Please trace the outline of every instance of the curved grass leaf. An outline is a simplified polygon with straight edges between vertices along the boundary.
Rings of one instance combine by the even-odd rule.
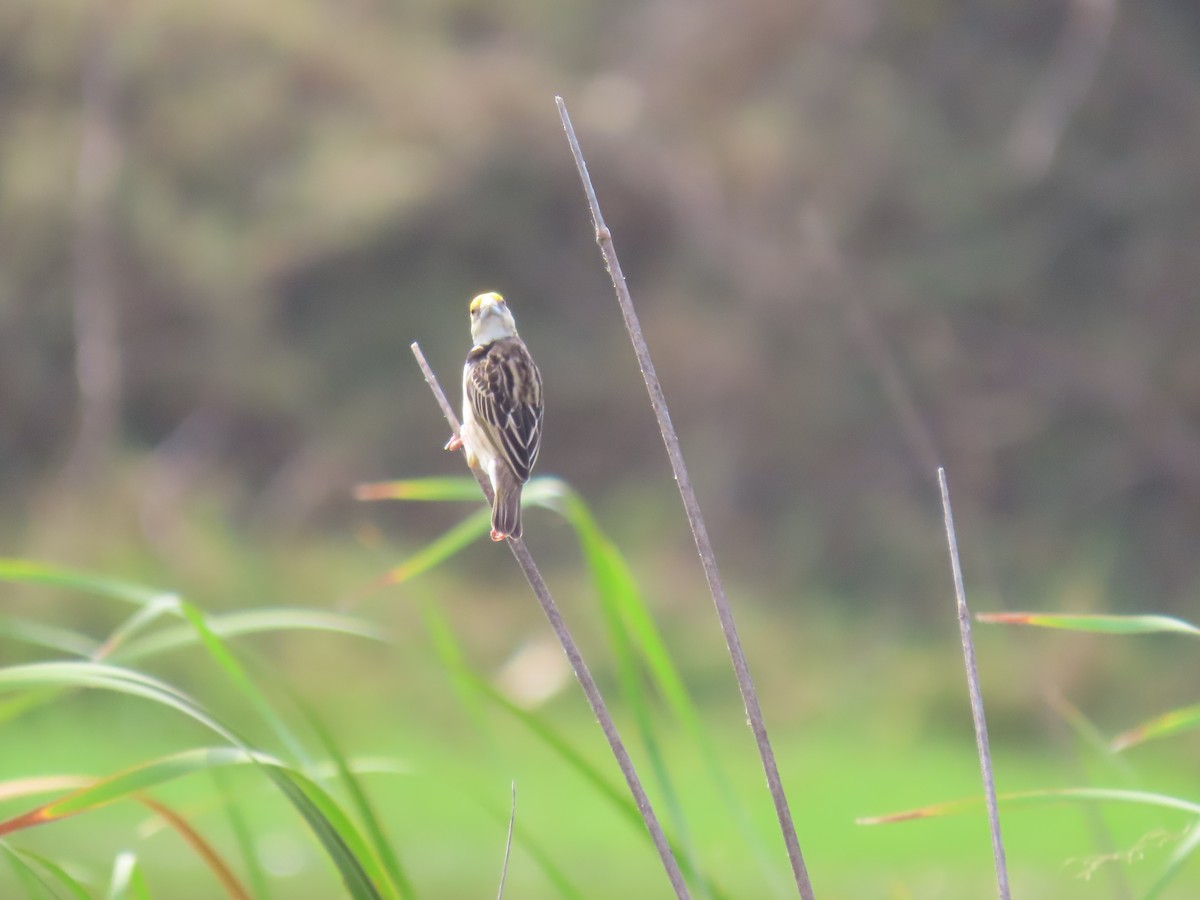
[[[94,779],[63,797],[40,806],[34,810],[0,822],[0,835],[36,825],[50,823],[67,817],[94,810],[173,780],[218,766],[242,764],[254,761],[264,765],[281,765],[279,761],[234,747],[207,747],[186,750],[148,761],[106,777]]]
[[[180,603],[180,612],[196,633],[201,644],[238,690],[264,721],[268,723],[295,760],[305,763],[310,761],[303,746],[249,675],[222,638],[209,628],[204,613],[192,604]]]
[[[598,594],[623,696],[629,704],[675,828],[686,851],[681,856],[695,887],[703,895],[707,887],[690,840],[680,800],[659,746],[649,692],[644,686],[643,663],[657,692],[700,749],[714,784],[764,871],[774,871],[769,856],[723,768],[715,748],[624,557],[596,522],[581,497],[561,479],[550,477],[533,478],[522,493],[525,505],[542,507],[562,517],[574,531]],[[430,570],[487,533],[489,513],[486,507],[389,572],[386,579],[396,584]],[[469,477],[449,479],[416,479],[372,486],[372,499],[462,500],[480,497],[477,483]]]
[[[662,791],[667,809],[684,851],[681,859],[685,874],[701,897],[708,896],[700,870],[700,863],[681,803],[660,748],[655,722],[632,637],[635,631],[644,654],[656,657],[649,664],[673,668],[630,572],[616,548],[602,533],[581,499],[562,482],[553,480],[534,485],[531,500],[552,508],[572,524],[598,594],[603,619],[613,654],[622,695],[630,706],[652,769]],[[661,669],[654,668],[655,674],[661,674]]]
[[[226,770],[222,768],[213,768],[208,772],[213,781],[245,870],[255,900],[269,900],[270,890],[268,879],[259,857],[252,832],[229,780]]]
[[[1134,790],[1103,788],[1068,788],[1014,792],[998,795],[998,801],[1005,805],[1031,805],[1080,800],[1125,803],[1178,810],[1200,818],[1200,804],[1167,795]],[[984,802],[982,798],[967,798],[930,805],[902,812],[856,819],[856,824],[865,825],[894,824],[899,822],[947,816],[983,810]]]
[[[43,870],[76,900],[91,900],[91,896],[85,888],[61,866],[55,862],[41,855],[22,848],[12,848],[0,843],[5,852],[11,855],[18,855],[25,861],[32,863]]]
[[[481,501],[480,488],[472,477],[446,477],[403,480],[362,484],[357,486],[354,493],[356,499],[365,501],[388,500],[453,502]]]
[[[469,669],[466,655],[450,623],[437,604],[417,591],[417,607],[430,639],[430,645],[441,666],[449,675],[451,687],[476,731],[486,744],[492,758],[498,755],[496,745],[479,693],[474,687],[474,681],[466,673]]]
[[[1200,704],[1167,712],[1124,732],[1113,739],[1110,746],[1114,752],[1122,751],[1136,745],[1190,731],[1200,727]]]
[[[311,708],[294,697],[323,747],[337,775],[338,779],[345,789],[366,831],[372,852],[380,862],[400,897],[414,897],[416,892],[384,832],[383,827],[370,802],[354,769],[341,751],[329,729]]]
[[[491,516],[490,510],[484,507],[473,514],[423,548],[403,563],[386,573],[382,581],[389,584],[400,584],[436,567],[473,543],[489,531]],[[472,482],[477,494],[479,487]]]
[[[1136,773],[1127,760],[1121,757],[1098,727],[1073,704],[1056,692],[1051,692],[1046,698],[1048,704],[1059,717],[1066,723],[1081,745],[1093,751],[1106,763],[1110,766],[1129,784],[1136,783]]]
[[[175,593],[155,590],[127,582],[104,578],[73,570],[12,559],[0,559],[0,580],[75,588],[100,596],[120,599],[140,606],[138,611],[113,633],[95,654],[98,658],[116,653],[121,645],[163,615],[175,614],[186,622],[196,641],[203,646],[244,698],[270,727],[296,760],[307,761],[307,755],[302,745],[245,670],[201,609]],[[343,629],[348,627],[345,617],[327,617],[318,624],[313,616],[291,615],[292,624],[303,623],[303,627],[325,627],[337,621]],[[0,715],[12,717],[47,699],[51,694],[34,699],[26,697],[7,708],[0,707]],[[161,637],[157,644],[153,640],[142,643],[140,652],[147,653],[147,647],[158,653],[164,648]],[[168,641],[183,642],[184,638],[176,630]]]
[[[387,896],[395,898],[399,896],[378,868],[377,862],[355,827],[331,798],[313,782],[294,770],[280,770],[276,783],[306,820],[340,870],[345,884],[354,899],[366,898],[382,900],[383,896],[366,872],[365,867],[373,868],[382,885],[391,887]]]
[[[0,636],[31,645],[60,652],[71,656],[86,657],[92,656],[101,645],[91,637],[72,630],[5,615],[0,615]]]
[[[52,662],[0,668],[0,691],[20,690],[55,685],[111,690],[150,700],[178,711],[216,733],[246,753],[253,753],[246,743],[184,693],[158,680],[134,671],[106,664],[78,662]],[[262,769],[291,802],[321,842],[327,854],[338,869],[354,900],[376,900],[382,896],[363,866],[377,869],[365,843],[352,824],[323,790],[297,771],[265,764]]]
[[[63,797],[0,823],[0,835],[93,811],[120,800],[134,799],[148,806],[173,827],[207,864],[225,888],[227,895],[236,900],[248,900],[249,896],[217,853],[188,823],[168,808],[141,794],[145,791],[195,773],[225,766],[251,764],[279,769],[286,775],[291,774],[287,766],[277,759],[235,747],[205,747],[183,751],[154,759],[106,777],[97,779]],[[347,845],[354,845],[361,858],[368,849],[355,839],[340,813],[314,784],[302,785],[308,795],[334,823]]]
[[[13,558],[0,558],[0,581],[61,587],[144,606],[166,597],[174,596],[173,592],[157,590],[129,582],[104,577],[81,571]]]
[[[1025,612],[977,613],[976,620],[987,623],[1023,625],[1086,632],[1125,635],[1164,633],[1179,633],[1200,636],[1200,629],[1184,620],[1169,616],[1159,615],[1060,614]]]
[[[109,657],[132,636],[145,629],[163,617],[182,615],[183,602],[177,594],[162,594],[144,605],[112,632],[95,654],[96,659]]]
[[[7,859],[14,874],[23,887],[27,900],[44,897],[54,900],[62,895],[52,888],[47,876],[57,882],[79,900],[90,900],[89,894],[59,866],[36,855],[20,849],[11,847],[5,842],[0,841],[0,850]]]
[[[88,776],[66,775],[57,775],[53,776],[37,776],[15,779],[0,783],[0,801],[5,801],[48,793],[74,790],[92,783],[95,779]]]
[[[136,798],[143,804],[155,812],[174,829],[213,873],[231,900],[251,900],[251,896],[241,884],[223,858],[203,836],[188,822],[172,809],[145,795],[141,795]]]
[[[661,634],[627,561],[613,542],[605,534],[578,493],[560,478],[541,478],[530,482],[529,502],[557,512],[573,527],[594,582],[614,647],[626,648],[632,644],[637,648],[655,690],[699,750],[715,788],[764,873],[775,873],[774,864],[723,766],[713,741]],[[626,696],[647,721],[639,723],[648,739],[647,750],[674,813],[682,820],[682,813],[665,767],[657,751],[647,699],[641,686],[640,669],[625,659]],[[690,844],[684,843],[697,875],[700,865],[692,855]],[[774,885],[777,893],[785,888],[778,879]],[[626,653],[618,654],[619,663]],[[680,835],[687,842],[686,831]]]
[[[1155,900],[1162,895],[1163,891],[1173,883],[1183,865],[1200,847],[1200,822],[1194,824],[1182,840],[1171,853],[1160,876],[1144,896],[1144,900]]]
[[[389,644],[391,639],[383,629],[361,619],[337,613],[297,608],[273,608],[207,615],[207,625],[212,634],[222,638],[238,637],[255,634],[294,631],[317,631],[333,634],[364,638]],[[163,629],[130,642],[115,652],[114,658],[127,662],[154,656],[200,644],[200,637],[190,624]]]

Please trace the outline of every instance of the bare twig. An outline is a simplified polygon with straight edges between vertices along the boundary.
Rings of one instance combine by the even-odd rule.
[[[1010,900],[1010,893],[1004,847],[1001,833],[986,723],[970,624],[970,615],[967,604],[947,481],[944,468],[939,467],[937,471],[953,578],[969,693],[985,795],[996,871],[997,883],[1000,900]]]
[[[516,785],[514,780],[511,784],[511,808],[507,832],[507,836],[497,900],[503,900],[503,897],[509,864],[516,814]]]
[[[750,725],[755,737],[798,889],[803,900],[811,900],[814,896],[767,731],[761,708],[717,565],[709,537],[683,457],[678,438],[670,418],[667,402],[659,381],[616,254],[611,233],[604,222],[593,185],[563,99],[556,96],[556,103],[585,192],[595,227],[596,239],[613,283],[619,305],[630,336],[671,464],[705,575],[722,628]]]
[[[561,644],[590,706],[604,733],[654,843],[676,895],[683,900],[690,895],[677,862],[601,694],[542,577],[523,540],[509,537],[507,542],[540,604],[544,613]],[[411,349],[436,399],[454,434],[459,434],[460,424],[437,379],[416,342]],[[471,469],[489,503],[493,503],[493,492],[486,476],[477,469]]]

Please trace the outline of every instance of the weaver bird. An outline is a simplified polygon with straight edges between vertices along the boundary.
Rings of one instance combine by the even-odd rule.
[[[480,469],[488,476],[494,493],[491,536],[493,541],[522,537],[521,492],[538,457],[542,433],[543,403],[541,375],[525,344],[518,335],[514,319],[504,298],[492,291],[475,297],[470,304],[471,334],[474,344],[466,359],[463,376],[462,430],[445,445],[448,450],[465,448],[469,466]]]

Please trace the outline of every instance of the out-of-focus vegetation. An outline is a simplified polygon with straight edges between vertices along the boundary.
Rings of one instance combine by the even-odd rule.
[[[109,89],[91,102],[111,168],[99,231],[119,323],[121,409],[112,447],[154,466],[143,492],[175,501],[220,485],[240,514],[300,525],[343,524],[337,509],[355,477],[435,470],[441,427],[405,348],[418,338],[449,384],[466,344],[465,300],[484,287],[505,291],[548,378],[549,416],[543,466],[577,484],[637,537],[659,526],[670,488],[551,102],[561,92],[574,114],[724,556],[776,593],[820,582],[853,604],[936,608],[944,581],[939,547],[927,538],[933,465],[948,466],[977,577],[1024,601],[1051,563],[1099,567],[1109,593],[1095,604],[1183,609],[1194,596],[1200,481],[1200,255],[1200,78],[1195,64],[1200,25],[1192,4],[1162,0],[1123,7],[1076,111],[1062,122],[1057,154],[1040,169],[1018,150],[1074,19],[1095,3],[721,3],[567,4],[168,3],[8,3],[0,14],[0,340],[1,446],[8,529],[27,526],[33,497],[63,466],[78,428],[73,333],[85,60],[105,43]]]
[[[416,627],[411,594],[360,596],[361,586],[457,520],[447,508],[354,506],[356,481],[454,471],[443,424],[406,349],[416,339],[450,388],[468,344],[466,301],[482,289],[504,292],[547,380],[547,430],[539,467],[575,485],[634,564],[700,703],[741,719],[658,437],[599,257],[552,99],[561,93],[572,111],[736,602],[769,720],[784,733],[784,761],[818,889],[830,865],[851,871],[865,854],[892,863],[865,877],[877,891],[952,892],[890,834],[842,835],[847,818],[975,790],[949,619],[950,593],[932,473],[942,463],[950,474],[969,589],[976,608],[1194,613],[1200,575],[1200,64],[1200,14],[1189,0],[1106,3],[661,0],[637,3],[253,2],[18,0],[0,5],[0,537],[5,555],[38,558],[181,589],[208,609],[359,605],[403,633]],[[1047,687],[1119,728],[1194,697],[1195,656],[1073,638],[982,636],[981,665],[999,757],[1026,787],[1044,786],[1052,743],[1038,700]],[[267,648],[299,690],[335,716],[351,747],[375,743],[448,760],[427,719],[448,707],[417,668],[313,639]],[[544,627],[503,554],[481,547],[412,591],[447,604],[480,670],[493,671]],[[577,550],[554,519],[533,513],[529,540],[567,604],[588,608]],[[67,597],[6,588],[3,605],[103,635],[114,624]],[[77,742],[61,724],[40,719],[10,751],[14,770]],[[901,796],[859,774],[879,764],[872,746],[905,762],[887,770],[920,786]],[[96,743],[98,774],[129,763],[118,732]],[[947,736],[966,753],[963,779],[940,783]],[[814,809],[810,769],[844,763]],[[455,862],[489,852],[491,832],[467,840]],[[157,727],[134,715],[116,720],[154,743]],[[759,785],[751,755],[735,777]],[[1038,843],[1018,830],[1014,847],[1036,854]],[[456,855],[433,828],[434,854]]]

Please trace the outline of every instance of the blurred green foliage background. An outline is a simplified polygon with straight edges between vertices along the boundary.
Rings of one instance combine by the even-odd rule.
[[[947,465],[980,577],[1021,605],[1031,600],[1029,579],[1052,564],[1102,561],[1115,604],[1185,609],[1197,588],[1200,377],[1200,258],[1200,82],[1195,65],[1199,24],[1192,4],[1159,0],[1122,10],[1070,115],[1048,120],[1043,109],[1090,13],[1088,3],[470,3],[56,3],[8,3],[0,14],[0,249],[0,409],[6,528],[22,534],[36,517],[37,498],[75,451],[137,462],[144,503],[187,502],[219,485],[235,515],[301,528],[345,526],[347,483],[364,476],[442,471],[440,423],[406,350],[417,339],[451,386],[466,343],[465,301],[482,288],[508,294],[550,383],[550,417],[543,466],[577,484],[632,535],[655,529],[670,486],[552,104],[558,92],[572,109],[724,558],[775,593],[825,583],[854,605],[941,609],[942,551],[926,532],[933,519],[932,467]],[[78,306],[106,294],[114,323],[93,328],[119,362],[107,425],[79,439]]]
[[[726,572],[744,609],[769,719],[791,728],[832,708],[888,718],[891,737],[964,722],[934,468],[948,469],[969,587],[978,608],[1166,612],[1195,617],[1200,567],[1200,8],[1187,0],[1114,1],[760,0],[303,2],[14,0],[0,5],[0,530],[4,551],[176,586],[216,607],[273,601],[331,606],[456,520],[454,509],[355,505],[355,482],[459,471],[441,449],[447,431],[407,348],[416,339],[453,394],[468,341],[466,302],[483,289],[504,292],[546,379],[547,419],[540,469],[576,485],[635,564],[702,696],[711,684],[717,709],[737,707],[666,461],[598,251],[552,98],[561,93],[571,110]],[[1079,639],[994,639],[990,694],[998,741],[1044,741],[1043,687],[1112,713],[1186,701],[1196,658]],[[483,666],[497,666],[542,625],[503,553],[476,549],[426,590],[453,599]],[[315,693],[368,689],[401,708],[424,688],[381,676],[350,653],[303,645],[323,659],[280,656]],[[558,522],[532,513],[529,543],[550,572],[572,585],[578,561]],[[380,616],[406,616],[372,599]]]

